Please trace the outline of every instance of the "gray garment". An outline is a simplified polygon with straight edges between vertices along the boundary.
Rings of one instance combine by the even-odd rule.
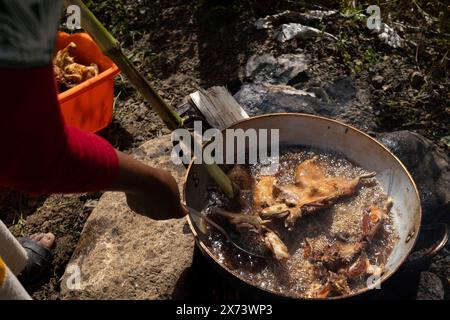
[[[15,275],[10,271],[8,267],[7,268],[6,277],[5,282],[1,288],[0,286],[0,300],[31,300],[30,296],[17,279]]]
[[[10,232],[4,223],[0,220],[0,256],[6,265],[7,267],[6,278],[4,284],[0,288],[0,300],[15,300],[17,299],[24,300],[32,299],[15,276],[25,268],[27,261],[27,254],[25,250]]]
[[[26,264],[27,260],[27,254],[24,248],[20,244],[17,240],[10,232],[4,223],[0,220],[0,256],[13,273],[17,275],[23,270]]]
[[[0,68],[29,68],[49,65],[51,61],[56,39],[56,34],[59,24],[62,12],[63,4],[63,0],[0,0]]]

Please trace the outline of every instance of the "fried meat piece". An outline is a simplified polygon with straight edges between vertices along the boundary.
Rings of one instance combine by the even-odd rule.
[[[286,227],[292,228],[297,220],[305,214],[309,214],[323,208],[331,206],[333,202],[342,197],[354,194],[361,180],[371,178],[376,175],[373,173],[365,174],[350,180],[339,177],[327,178],[321,165],[317,163],[317,156],[303,162],[297,167],[295,175],[295,185],[276,186],[279,194],[274,205],[268,207],[261,211],[261,215],[267,219],[271,217],[286,217],[285,223]]]
[[[75,62],[75,57],[73,56],[73,52],[77,47],[75,43],[71,42],[63,49],[58,51],[56,55],[53,60],[53,66],[56,79],[58,84],[63,87],[67,88],[71,88],[81,83],[98,75],[99,74],[99,70],[97,65],[93,63],[89,66],[88,66]]]
[[[255,184],[253,191],[253,205],[255,209],[265,208],[273,205],[275,201],[274,196],[274,189],[276,182],[276,178],[273,176],[262,176]]]

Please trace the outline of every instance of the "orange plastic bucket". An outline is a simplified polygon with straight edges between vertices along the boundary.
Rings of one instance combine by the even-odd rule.
[[[112,122],[114,95],[114,77],[119,73],[119,69],[109,58],[104,55],[100,49],[89,35],[85,33],[70,34],[59,32],[57,39],[56,49],[60,50],[66,47],[70,42],[74,42],[78,47],[73,51],[77,62],[87,65],[94,63],[98,65],[99,69],[99,74],[95,77],[88,80],[70,89],[59,94],[58,97],[63,116],[66,123],[85,131],[96,132],[104,128]]]

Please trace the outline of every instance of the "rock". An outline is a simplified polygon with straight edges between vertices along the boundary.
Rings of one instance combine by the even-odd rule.
[[[380,75],[377,75],[372,78],[372,84],[375,89],[381,89],[383,87],[384,77]]]
[[[449,149],[450,147],[450,136],[445,136],[441,138],[440,141],[445,144]]]
[[[339,15],[339,12],[335,10],[311,10],[303,14],[305,21],[307,21],[316,22],[321,21],[326,18],[334,16]]]
[[[405,40],[399,36],[399,34],[391,27],[385,23],[381,22],[381,19],[377,24],[373,19],[367,27],[373,32],[378,34],[378,38],[384,43],[388,45],[393,48],[402,48],[405,44]],[[365,14],[357,13],[356,15],[352,13],[344,14],[342,16],[351,17],[353,16],[368,21],[369,17]],[[373,12],[365,11],[372,16]]]
[[[246,77],[256,83],[286,84],[300,73],[307,69],[307,62],[305,56],[302,54],[286,54],[282,55],[277,58],[268,54],[262,55],[254,55],[247,62],[245,70]]]
[[[423,213],[423,223],[428,223],[438,221],[444,214],[449,212],[450,208],[450,157],[439,149],[434,143],[419,134],[408,131],[396,131],[398,132],[384,133],[377,135],[378,140],[394,153],[405,165],[411,173],[418,187],[421,197]]]
[[[356,90],[351,77],[343,77],[338,79],[334,82],[325,84],[324,88],[328,95],[332,98],[335,103],[343,104],[355,98],[356,96]]]
[[[432,272],[437,275],[441,278],[444,284],[444,288],[450,289],[450,243],[449,241],[442,251],[432,259],[431,264],[428,271]]]
[[[83,209],[87,210],[91,210],[95,208],[98,204],[98,200],[88,200],[88,202],[87,200],[83,206]]]
[[[305,23],[303,24],[312,23],[316,23],[321,21],[326,18],[337,15],[340,13],[334,10],[311,10],[307,12],[298,12],[286,10],[286,11],[274,15],[270,15],[259,19],[254,23],[258,30],[263,29],[269,29],[280,24],[280,23],[289,21],[290,22]]]
[[[404,39],[400,37],[396,31],[391,27],[385,23],[381,23],[377,26],[373,26],[375,27],[373,28],[374,32],[378,33],[378,37],[381,41],[390,46],[393,48],[401,48],[403,47],[405,43]]]
[[[417,297],[418,300],[444,300],[444,288],[442,283],[438,276],[433,273],[425,271],[426,272],[421,272]]]
[[[278,21],[283,20],[287,18],[289,19],[292,17],[293,13],[292,11],[287,10],[285,11],[274,15],[270,15],[263,18],[259,18],[254,24],[258,30],[265,29],[269,29],[273,27],[273,25],[277,23]]]
[[[411,75],[411,86],[415,89],[420,89],[424,83],[425,81],[424,77],[422,73],[418,71],[414,71]]]
[[[292,112],[300,112],[313,114],[317,114],[317,110],[321,107],[318,100],[314,94],[288,86],[278,85],[254,84],[246,84],[241,87],[241,89],[234,97],[238,102],[250,116],[259,115],[269,113]],[[324,109],[322,113],[327,113]]]
[[[371,131],[375,129],[376,125],[376,118],[370,105],[367,92],[361,90],[357,92],[350,77],[343,77],[332,83],[326,84],[321,87],[316,87],[310,88],[306,91],[285,85],[255,84],[244,84],[234,97],[241,105],[248,114],[252,116],[270,113],[289,112],[305,113],[324,116],[339,120],[355,126],[364,131]]]
[[[294,39],[303,39],[303,40],[316,38],[317,37],[323,37],[336,40],[337,42],[338,38],[331,34],[312,27],[307,26],[297,23],[290,23],[288,24],[283,24],[275,31],[275,35],[276,39],[282,43]]]
[[[194,246],[194,240],[187,226],[186,219],[175,219],[164,221],[156,221],[133,213],[128,207],[123,193],[115,192],[107,192],[101,198],[97,206],[88,219],[81,235],[80,240],[62,279],[61,286],[61,295],[63,299],[168,299],[174,297],[174,292],[182,293],[187,291],[182,289],[187,283],[188,279],[182,275],[191,265]],[[185,170],[183,166],[175,166],[170,159],[170,153],[172,146],[169,134],[145,143],[135,152],[135,157],[151,165],[170,170],[181,187]],[[73,284],[74,266],[79,266],[81,273],[80,290],[72,290],[67,287],[67,283]]]

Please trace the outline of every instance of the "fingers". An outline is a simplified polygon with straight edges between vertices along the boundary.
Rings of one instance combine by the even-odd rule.
[[[35,233],[37,234],[33,234],[29,237],[30,239],[31,240],[37,242],[39,242],[44,235],[43,233]]]
[[[47,248],[51,248],[54,245],[55,241],[55,235],[51,233],[45,233],[41,239],[40,239],[39,243],[45,247]]]
[[[49,249],[54,245],[55,241],[55,235],[51,233],[35,233],[37,234],[33,234],[28,238],[31,240]]]
[[[162,199],[162,196],[152,196],[150,193],[144,196],[140,196],[135,194],[126,194],[127,203],[131,210],[138,214],[144,215],[156,220],[176,219],[184,217],[188,212],[181,204],[177,197],[173,197],[170,199]]]

